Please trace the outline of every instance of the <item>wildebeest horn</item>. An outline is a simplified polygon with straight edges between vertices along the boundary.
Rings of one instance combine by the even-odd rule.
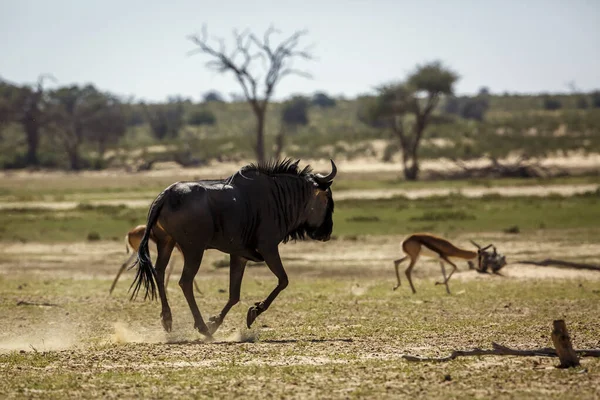
[[[326,176],[320,175],[322,174],[315,174],[314,177],[317,182],[317,183],[325,185],[331,183],[335,177],[337,173],[337,168],[333,160],[331,159],[330,159],[332,167],[332,170],[330,174]]]

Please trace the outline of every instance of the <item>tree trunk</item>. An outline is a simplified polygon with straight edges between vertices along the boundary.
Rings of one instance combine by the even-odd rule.
[[[27,147],[26,164],[28,165],[37,166],[39,163],[38,157],[37,157],[39,141],[39,128],[36,121],[29,121],[24,123],[25,128],[27,140]]]
[[[68,156],[70,164],[71,169],[75,171],[79,171],[82,167],[80,152],[80,146],[83,140],[83,133],[81,125],[76,121],[73,125],[73,133],[72,142],[67,141],[66,149]]]
[[[569,334],[564,320],[553,320],[553,326],[554,328],[551,335],[552,340],[560,360],[559,368],[567,368],[576,367],[580,365],[578,357],[572,346]]]
[[[75,145],[66,150],[67,151],[71,170],[78,171],[81,169],[81,158],[79,152],[79,145]]]
[[[265,109],[256,111],[257,123],[257,129],[256,146],[255,150],[258,163],[265,163],[264,133],[264,126],[266,110]]]
[[[410,157],[410,166],[407,159],[404,164],[404,175],[406,180],[410,181],[414,181],[418,180],[419,168],[418,162],[415,154]]]
[[[278,160],[280,157],[282,152],[285,145],[285,128],[282,126],[279,133],[276,137],[275,139],[276,145],[274,158]]]

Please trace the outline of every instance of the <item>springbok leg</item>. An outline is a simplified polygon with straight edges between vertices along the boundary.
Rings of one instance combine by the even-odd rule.
[[[126,268],[133,260],[137,255],[137,253],[136,252],[132,252],[132,253],[127,260],[121,266],[111,286],[109,291],[109,295],[112,294],[112,290],[113,291],[120,276]]]
[[[406,257],[403,257],[394,261],[395,272],[397,279],[397,283],[395,287],[393,289],[394,291],[398,289],[401,285],[401,282],[399,270],[399,265],[408,258],[408,256],[404,256]]]

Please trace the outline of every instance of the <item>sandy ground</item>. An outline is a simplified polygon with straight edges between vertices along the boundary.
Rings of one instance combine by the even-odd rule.
[[[0,243],[0,283],[12,290],[1,302],[0,317],[9,323],[0,328],[0,398],[211,398],[264,397],[265,392],[274,398],[396,398],[400,397],[453,398],[518,398],[533,393],[569,394],[578,398],[597,398],[600,376],[598,361],[585,360],[585,369],[563,372],[555,370],[556,359],[503,357],[470,358],[449,363],[409,364],[401,358],[403,354],[442,356],[457,348],[489,347],[493,341],[519,348],[543,347],[547,343],[553,311],[543,310],[542,324],[523,323],[540,309],[532,310],[506,297],[497,304],[493,295],[483,298],[486,324],[459,325],[468,312],[459,302],[469,294],[457,289],[449,296],[432,282],[441,278],[437,261],[421,259],[415,268],[413,278],[418,294],[412,296],[405,281],[397,292],[391,290],[395,282],[392,260],[400,256],[401,236],[369,236],[353,240],[334,240],[326,243],[300,242],[280,246],[283,261],[292,284],[252,329],[241,329],[246,310],[260,293],[267,294],[275,281],[268,269],[261,265],[248,267],[242,289],[243,301],[233,309],[214,343],[204,343],[192,328],[190,315],[177,282],[182,262],[181,254],[174,253],[175,272],[168,290],[174,314],[174,332],[164,333],[158,321],[159,305],[155,302],[129,302],[125,296],[134,272],[126,271],[110,298],[107,291],[119,265],[127,258],[122,243],[110,242],[48,244],[34,243]],[[600,243],[565,244],[559,234],[544,237],[483,233],[477,239],[497,244],[509,261],[503,277],[480,274],[467,270],[466,262],[458,262],[459,270],[452,279],[454,283],[478,281],[488,289],[509,281],[530,282],[532,288],[541,281],[574,282],[567,287],[589,291],[600,286],[600,272],[520,265],[517,260],[534,258],[600,259]],[[197,280],[204,293],[196,295],[203,312],[221,309],[227,295],[227,269],[216,269],[212,264],[227,257],[216,251],[206,252]],[[595,324],[573,324],[577,346],[600,347]],[[557,300],[560,316],[567,312],[572,321],[597,311],[589,303],[580,311],[577,302]],[[53,286],[54,298],[48,295],[43,286],[58,281],[64,288]],[[468,236],[453,237],[458,245],[469,248]],[[385,294],[372,295],[371,287],[386,285]],[[17,300],[35,301],[37,305],[15,306]],[[330,311],[321,312],[324,302]]]
[[[225,177],[237,171],[242,166],[252,162],[251,159],[238,162],[218,162],[214,161],[205,166],[196,168],[182,168],[174,163],[157,163],[153,170],[135,173],[136,176],[154,178],[177,175],[184,179],[210,178]],[[389,173],[396,173],[399,177],[402,173],[402,164],[398,162],[384,162],[377,158],[365,157],[348,160],[335,160],[340,174]],[[548,168],[581,169],[600,169],[600,154],[586,154],[582,152],[573,152],[564,156],[551,156],[538,160],[532,159],[532,161],[539,161],[540,165]],[[33,172],[22,170],[18,171],[3,171],[0,176],[5,177],[18,177],[45,178],[54,179],[63,177],[74,176],[73,172],[55,171],[50,172],[46,171]],[[453,161],[441,158],[443,159],[425,160],[421,162],[421,172],[444,172],[460,170]],[[85,171],[77,173],[78,176],[87,177],[109,177],[123,175],[123,170],[106,170],[104,171]],[[330,161],[321,159],[302,159],[300,165],[310,164],[317,172],[330,170]],[[489,165],[489,160],[484,158],[466,161],[465,166],[474,167]],[[513,162],[519,158],[516,156],[511,156],[499,162]]]
[[[356,277],[380,277],[393,283],[395,278],[392,260],[402,257],[401,244],[404,236],[369,236],[354,240],[335,240],[325,243],[307,241],[280,245],[283,262],[292,273],[307,277],[329,277],[333,276]],[[33,273],[39,276],[63,277],[81,279],[112,279],[120,264],[128,258],[122,243],[110,242],[46,244],[38,243],[5,243],[0,243],[0,274],[21,273]],[[595,280],[600,279],[600,273],[593,271],[534,266],[518,263],[519,260],[542,260],[548,258],[556,258],[565,260],[600,259],[600,243],[567,244],[558,237],[541,241],[532,236],[525,239],[507,234],[484,234],[476,238],[482,243],[494,243],[507,258],[508,264],[502,271],[507,279],[583,278]],[[440,273],[438,261],[424,257],[416,265],[413,274],[417,279],[437,277]],[[205,254],[200,275],[214,273],[213,263],[229,259],[226,255],[215,250],[208,250]],[[466,262],[458,260],[459,270],[452,279],[503,279],[499,277],[468,271]],[[453,239],[458,245],[468,249],[473,247],[469,242],[470,237],[460,236]],[[183,261],[180,254],[175,250],[171,261],[179,272]],[[261,267],[259,272],[270,276],[270,271]],[[128,280],[132,277],[130,272],[123,280]],[[151,253],[156,250],[151,245]]]

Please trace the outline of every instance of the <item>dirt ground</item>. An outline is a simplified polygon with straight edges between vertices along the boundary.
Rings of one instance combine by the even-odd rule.
[[[0,243],[0,285],[2,289],[0,341],[0,392],[3,398],[68,398],[119,397],[176,398],[254,396],[284,398],[395,398],[404,396],[489,398],[560,397],[567,393],[578,398],[596,398],[600,393],[600,362],[585,358],[582,368],[572,371],[556,370],[553,358],[479,357],[445,363],[411,363],[402,359],[403,354],[442,356],[457,348],[490,347],[492,341],[518,348],[548,347],[551,319],[566,316],[577,348],[600,348],[599,307],[600,273],[523,265],[517,260],[553,257],[599,257],[600,243],[566,244],[559,235],[520,237],[493,233],[481,235],[481,241],[495,242],[510,261],[501,278],[469,271],[463,261],[451,282],[452,295],[446,295],[443,288],[432,283],[441,276],[437,262],[421,259],[413,274],[418,294],[411,295],[405,281],[397,292],[390,290],[395,282],[392,260],[400,255],[401,236],[365,237],[354,240],[337,240],[326,243],[305,242],[281,245],[282,257],[292,283],[250,331],[243,326],[246,308],[271,290],[276,281],[264,266],[249,266],[242,290],[243,303],[232,310],[213,343],[204,343],[191,326],[191,317],[176,283],[183,260],[177,253],[173,259],[176,268],[168,291],[174,314],[174,332],[166,334],[158,323],[159,303],[127,300],[127,289],[133,277],[131,270],[123,275],[111,297],[107,291],[118,267],[126,258],[123,245],[115,242],[50,244],[28,243]],[[207,251],[197,280],[202,294],[196,294],[201,310],[217,310],[226,302],[227,270],[213,265],[226,257],[215,251]],[[527,299],[527,288],[555,293],[545,297]],[[469,247],[467,236],[455,237],[457,244]],[[570,291],[584,291],[572,297]]]
[[[367,236],[354,240],[335,240],[325,243],[305,241],[280,246],[282,259],[289,269],[304,277],[325,277],[340,276],[358,278],[366,277],[373,278],[394,278],[392,261],[402,256],[401,243],[404,236]],[[0,275],[7,276],[13,272],[33,274],[38,277],[111,280],[120,264],[128,258],[125,252],[125,244],[106,241],[50,244],[36,243],[0,243]],[[508,279],[531,278],[567,278],[600,279],[600,275],[594,271],[532,266],[518,263],[519,260],[554,258],[569,259],[585,259],[600,256],[600,244],[594,243],[575,244],[564,242],[559,234],[551,235],[541,242],[530,236],[526,241],[512,234],[482,233],[477,236],[481,243],[494,243],[507,258],[509,265],[502,270]],[[413,272],[416,279],[431,278],[439,273],[437,261],[423,257]],[[205,254],[200,275],[223,272],[212,268],[214,263],[228,259],[226,255],[215,250],[209,250]],[[463,273],[458,271],[454,279],[490,279],[485,276],[471,271]],[[457,244],[465,248],[473,248],[469,241],[472,235],[462,235],[455,238]],[[181,255],[175,250],[171,262],[179,272],[183,261]],[[269,275],[267,268],[261,268],[257,270]],[[131,274],[121,279],[131,280]],[[151,253],[156,249],[151,244]]]
[[[177,284],[183,260],[175,251],[172,262],[176,269],[167,290],[174,317],[172,333],[162,331],[159,302],[130,301],[127,293],[134,271],[124,273],[111,297],[107,292],[118,268],[127,259],[124,243],[109,241],[46,244],[0,242],[0,398],[337,398],[600,398],[600,359],[582,358],[582,367],[568,370],[556,369],[557,359],[541,357],[467,357],[447,363],[410,363],[402,355],[443,356],[456,349],[490,348],[492,341],[521,350],[551,346],[550,333],[553,319],[566,319],[576,349],[600,348],[600,272],[524,265],[519,260],[555,258],[577,261],[600,261],[600,244],[578,239],[578,232],[563,230],[528,234],[478,233],[477,242],[495,244],[508,260],[502,277],[475,273],[462,260],[457,263],[459,270],[450,280],[451,296],[433,282],[442,278],[438,262],[425,259],[418,261],[412,277],[418,294],[412,294],[402,273],[402,286],[394,292],[395,276],[392,261],[401,256],[401,236],[363,236],[337,239],[326,243],[304,242],[279,246],[291,284],[249,330],[245,326],[246,309],[274,289],[276,280],[264,265],[249,265],[245,274],[241,302],[231,310],[213,342],[208,343],[193,329],[190,311]],[[217,251],[207,251],[196,280],[202,292],[195,295],[205,319],[219,311],[228,299],[228,269],[215,267],[228,258]],[[550,187],[465,188],[460,191],[465,196],[480,196],[486,193],[547,195],[551,189],[564,195],[596,189],[597,185],[557,185]],[[336,192],[336,198],[401,195],[413,198],[448,193],[417,189],[397,192],[385,191]],[[222,175],[238,168],[239,164],[185,172],[191,176]],[[460,247],[471,248],[469,234],[451,237]],[[174,171],[166,169],[145,173],[171,176]],[[55,202],[48,206],[66,208],[68,202]],[[60,173],[39,176],[63,180]],[[319,162],[314,166],[327,169],[327,164]],[[581,164],[599,161],[593,158]]]

